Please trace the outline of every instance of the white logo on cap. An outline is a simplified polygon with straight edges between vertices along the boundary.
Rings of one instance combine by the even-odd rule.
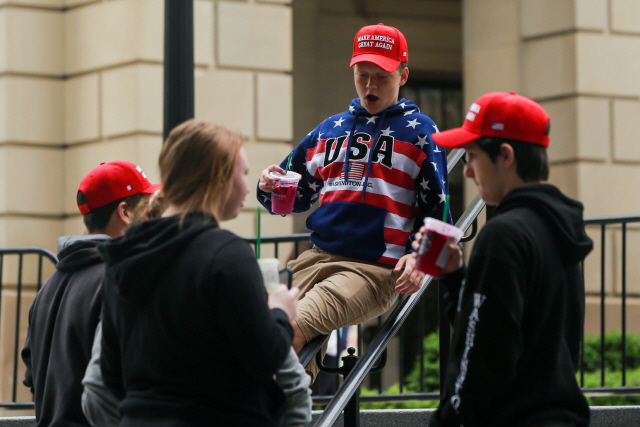
[[[405,52],[403,52],[403,57],[406,57],[407,55],[407,53]]]
[[[481,106],[473,102],[470,108],[470,112],[471,111],[477,114],[480,112],[481,108]]]
[[[136,170],[141,173],[142,171],[140,167],[138,166],[136,166]]]
[[[495,130],[500,131],[504,131],[505,126],[504,123],[494,122],[493,122],[491,126],[492,129]]]
[[[469,111],[466,116],[466,119],[470,121],[474,121],[476,117],[476,114],[472,113],[474,112]]]

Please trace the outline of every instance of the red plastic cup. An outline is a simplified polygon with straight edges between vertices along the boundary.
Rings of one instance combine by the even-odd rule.
[[[301,175],[289,170],[285,176],[277,172],[271,172],[270,176],[277,181],[275,189],[272,192],[272,212],[277,214],[286,215],[292,213],[293,207],[295,201],[298,184],[301,178]]]
[[[440,276],[450,256],[450,252],[446,247],[448,243],[457,243],[463,235],[463,231],[452,225],[430,217],[427,217],[424,222],[426,229],[423,235],[416,262],[415,269],[435,277]]]

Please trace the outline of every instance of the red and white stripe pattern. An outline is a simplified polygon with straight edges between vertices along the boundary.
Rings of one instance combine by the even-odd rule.
[[[406,242],[413,231],[414,218],[414,207],[416,202],[415,181],[420,171],[422,164],[427,158],[420,148],[411,143],[395,140],[393,156],[393,166],[391,170],[379,163],[372,163],[368,181],[369,183],[364,200],[362,198],[362,185],[360,181],[366,173],[367,164],[362,162],[350,162],[349,180],[344,182],[344,164],[347,144],[342,148],[336,161],[326,167],[323,166],[325,151],[325,140],[321,140],[314,148],[307,151],[307,169],[309,173],[325,182],[321,192],[319,201],[321,205],[334,201],[360,203],[381,207],[388,211],[384,226],[384,235],[386,250],[378,262],[394,265],[405,253]]]

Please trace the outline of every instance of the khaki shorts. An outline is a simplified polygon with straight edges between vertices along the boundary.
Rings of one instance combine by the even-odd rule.
[[[341,327],[359,324],[382,314],[390,308],[397,298],[396,281],[401,273],[393,271],[393,266],[367,262],[326,252],[314,246],[313,248],[304,252],[296,259],[289,262],[288,267],[294,271],[292,285],[300,289],[296,321],[307,342],[319,335],[326,335]],[[315,375],[317,371],[314,359],[307,369]]]

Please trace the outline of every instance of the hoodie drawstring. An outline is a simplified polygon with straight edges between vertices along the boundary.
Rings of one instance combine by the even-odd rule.
[[[361,201],[362,199],[363,201],[366,193],[368,180],[372,164],[372,160],[374,151],[377,143],[378,134],[381,128],[387,112],[386,109],[382,114],[379,122],[375,129],[374,134],[372,140],[372,145],[370,151],[368,160],[366,173],[363,188]]]
[[[350,132],[348,136],[348,141],[345,161],[344,168],[344,173],[345,181],[348,181],[349,162],[351,143],[355,129],[357,124],[357,120],[360,114],[360,108],[357,108],[354,117],[353,123]]]

